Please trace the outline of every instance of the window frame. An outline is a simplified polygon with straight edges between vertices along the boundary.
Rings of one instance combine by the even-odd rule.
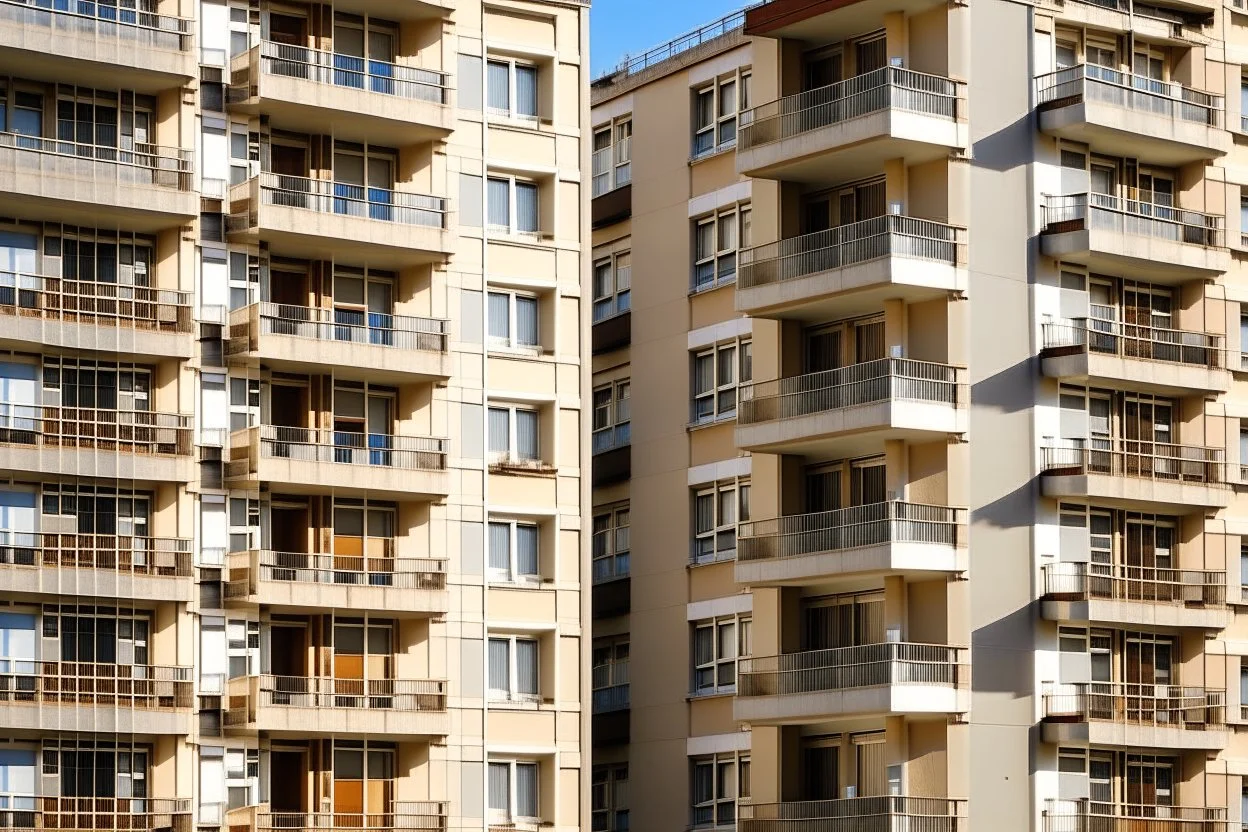
[[[502,350],[529,353],[541,353],[543,349],[541,334],[541,295],[536,292],[495,286],[487,286],[486,336],[488,348],[492,350]],[[508,336],[504,339],[489,333],[490,324],[488,300],[490,295],[506,296],[508,305]],[[520,298],[533,300],[535,317],[534,328],[537,334],[537,341],[532,344],[519,343],[517,339],[518,327],[518,311]]]
[[[628,817],[628,762],[593,765],[591,773],[591,832],[627,832],[629,824],[618,824],[620,815]],[[597,824],[597,818],[601,816],[605,816],[606,820],[605,824]]]
[[[630,503],[626,501],[618,504],[596,508],[591,515],[591,567],[594,584],[629,576],[631,572],[631,524]],[[609,562],[611,567],[600,577],[598,567],[599,562]],[[604,535],[601,539],[609,542],[603,545],[603,552],[599,554],[597,543],[600,534]],[[599,531],[599,520],[605,518],[606,522]],[[622,534],[626,545],[620,548],[619,544]],[[624,565],[623,571],[619,565],[622,561]],[[621,516],[625,520],[621,524]]]
[[[632,113],[612,119],[595,126],[592,131],[591,144],[591,194],[593,199],[631,183],[631,157]],[[605,133],[606,143],[598,148],[599,140]]]
[[[542,651],[539,637],[530,634],[502,633],[488,633],[486,639],[486,672],[486,688],[487,700],[494,703],[506,702],[517,703],[538,703],[542,701],[541,671]],[[517,664],[518,651],[516,646],[520,641],[534,644],[536,692],[521,692],[517,690],[518,681]],[[494,686],[489,676],[489,644],[495,641],[506,642],[508,654],[508,686],[506,690]],[[504,696],[498,696],[495,692],[502,692]]]
[[[740,387],[752,383],[752,337],[739,337],[731,340],[719,342],[693,351],[691,357],[691,425],[698,426],[736,418],[740,400]],[[709,390],[699,392],[697,370],[699,361],[709,357],[711,361],[711,386]],[[720,353],[730,350],[734,352],[733,362],[734,378],[731,382],[720,381]],[[721,397],[728,392],[733,392],[731,409],[721,409]],[[700,415],[699,402],[710,400],[711,408],[707,415]]]
[[[624,250],[595,260],[593,264],[592,305],[592,323],[597,323],[631,311],[631,250]],[[608,287],[605,294],[599,294],[597,284],[598,268],[607,266]],[[598,314],[600,308],[607,310],[603,315]],[[621,261],[625,261],[625,265],[621,266]]]
[[[738,814],[737,809],[740,802],[751,797],[750,773],[751,755],[747,752],[729,752],[689,757],[690,773],[690,827],[699,829],[726,827],[735,825]],[[698,770],[709,766],[711,773],[711,796],[709,800],[698,801],[697,796],[697,787]],[[732,769],[735,793],[730,796],[720,794],[720,770],[729,765]],[[699,820],[699,809],[711,809],[711,820]],[[728,817],[721,815],[720,806],[730,808]]]
[[[487,54],[485,58],[486,64],[486,86],[484,100],[484,108],[487,115],[497,118],[505,118],[522,122],[541,123],[541,68],[539,62],[531,59]],[[506,110],[491,107],[489,103],[489,67],[490,63],[506,65],[508,78],[508,106]],[[535,75],[535,112],[531,114],[517,112],[517,67],[531,68]]]
[[[740,125],[739,120],[741,113],[750,108],[752,67],[742,67],[692,88],[692,116],[691,159],[695,161],[736,147]],[[700,124],[699,103],[706,92],[711,92],[711,118],[709,124]],[[734,98],[733,110],[727,113],[721,112],[723,106],[724,88],[732,85]],[[711,134],[709,146],[699,150],[699,136]],[[732,123],[732,136],[728,139],[723,138],[725,126]]]
[[[739,524],[750,520],[749,504],[750,480],[747,476],[735,479],[700,485],[693,489],[693,538],[691,542],[690,563],[694,566],[725,561],[735,558],[737,542],[737,528]],[[698,500],[708,496],[712,498],[714,522],[709,530],[698,530]],[[723,522],[721,516],[722,496],[730,492],[734,493],[733,505],[736,516],[731,522]],[[731,549],[719,549],[718,544],[720,536],[732,532],[733,545]],[[711,540],[709,555],[700,554],[699,548],[701,540]]]
[[[487,810],[490,820],[498,820],[509,823],[516,823],[528,826],[534,826],[541,823],[541,766],[540,761],[533,759],[510,758],[506,759],[487,758],[486,798],[487,802]],[[533,802],[536,814],[531,816],[517,814],[517,769],[521,766],[532,766],[535,770],[534,782],[535,790]],[[506,765],[509,769],[508,809],[502,810],[490,806],[488,766]]]
[[[623,446],[631,441],[631,378],[620,378],[594,387],[591,392],[591,447],[597,448],[596,438],[600,435],[612,434],[601,452]],[[609,398],[605,408],[600,408],[598,404],[598,393],[609,392]],[[600,411],[606,413],[606,425],[598,426],[598,418]],[[614,434],[628,434],[627,437],[616,438]]]
[[[531,584],[540,583],[542,579],[541,564],[541,525],[537,521],[498,517],[489,517],[487,521],[486,571],[490,583],[523,584]],[[519,538],[518,531],[520,527],[532,528],[536,532],[537,548],[536,556],[537,571],[532,574],[519,572],[518,559],[518,546]],[[505,574],[490,566],[491,551],[490,546],[491,537],[489,532],[492,525],[509,526],[508,536],[509,546],[508,558],[509,564]]]
[[[487,402],[487,454],[491,463],[500,463],[504,461],[538,463],[544,462],[542,444],[542,412],[540,407],[508,402]],[[521,411],[534,413],[537,421],[536,454],[532,457],[522,457],[517,454],[517,430],[518,420],[516,414]],[[508,415],[508,445],[506,450],[501,452],[489,448],[490,433],[489,426],[489,413],[496,410],[506,411]]]
[[[536,238],[543,238],[541,214],[541,200],[542,190],[541,185],[536,179],[494,171],[487,173],[485,216],[485,226],[487,233]],[[489,188],[487,184],[491,181],[501,181],[507,183],[508,201],[508,226],[503,226],[490,223]],[[520,185],[533,187],[537,198],[536,203],[537,207],[536,228],[532,230],[518,228],[517,192]]]
[[[719,616],[691,622],[691,643],[690,647],[691,667],[690,686],[691,696],[697,697],[730,694],[736,693],[739,676],[739,662],[752,653],[752,613]],[[711,659],[700,663],[697,652],[699,633],[709,631],[711,635]],[[727,626],[733,626],[731,655],[725,653],[725,647],[721,639],[721,629]],[[732,682],[721,681],[721,673],[726,668],[731,668]],[[699,674],[709,671],[711,682],[707,684],[699,684]]]
[[[690,294],[696,294],[736,283],[739,269],[739,257],[741,250],[752,247],[752,203],[740,202],[692,219]],[[731,217],[735,242],[731,247],[723,247],[721,230],[723,222]],[[705,254],[700,251],[701,230],[709,225],[711,231],[710,239],[711,251]],[[709,266],[709,278],[705,279],[700,274]],[[726,271],[724,264],[731,262],[731,269]]]

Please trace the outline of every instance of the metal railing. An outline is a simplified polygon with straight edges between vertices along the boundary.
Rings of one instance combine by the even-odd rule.
[[[189,293],[130,284],[75,280],[0,270],[0,314],[142,329],[186,333],[193,332],[193,325]]]
[[[618,293],[609,297],[594,300],[593,305],[592,320],[595,324],[618,315],[631,311],[631,290],[625,290],[621,293]]]
[[[740,251],[739,288],[749,288],[797,279],[822,272],[892,256],[916,258],[955,265],[965,262],[966,244],[964,229],[928,220],[889,214],[747,249]]]
[[[1176,685],[1103,682],[1082,682],[1060,686],[1044,694],[1045,718],[1057,721],[1105,721],[1126,724],[1201,730],[1226,728],[1226,690]]]
[[[770,696],[891,685],[961,686],[960,648],[935,644],[886,642],[881,643],[739,659],[738,696]]]
[[[1066,801],[1049,799],[1043,812],[1044,832],[1226,832],[1227,809],[1218,807],[1191,807],[1149,804],[1123,804],[1088,800]]]
[[[594,455],[631,445],[631,422],[625,422],[597,430],[592,432],[592,452]]]
[[[740,114],[739,149],[746,150],[885,110],[895,109],[956,121],[960,116],[960,102],[965,94],[963,85],[950,79],[898,67],[886,66],[843,81],[769,102],[745,111]]]
[[[631,565],[630,552],[626,550],[603,555],[595,554],[592,563],[592,584],[600,584],[623,578],[629,577],[631,573]],[[595,543],[597,543],[597,535],[595,535]]]
[[[0,132],[0,147],[37,154],[38,166],[21,165],[23,172],[29,174],[41,173],[53,178],[63,179],[67,173],[102,184],[110,180],[127,185],[148,185],[190,192],[194,189],[193,151],[136,143],[130,148],[82,143],[9,132]],[[61,163],[62,158],[107,165],[113,176],[103,176],[99,167],[74,168]]]
[[[830,511],[745,522],[738,526],[737,560],[741,562],[787,558],[894,542],[928,543],[955,546],[964,542],[967,509],[893,501],[888,501]]]
[[[676,37],[639,55],[631,57],[626,56],[616,68],[602,74],[595,82],[609,78],[615,83],[704,43],[731,33],[744,27],[746,10],[764,3],[757,2],[742,9]]]
[[[958,406],[963,404],[964,395],[961,391],[963,370],[954,366],[908,359],[886,358],[799,376],[740,385],[737,424],[748,425],[891,400],[911,400]]]
[[[57,38],[80,36],[99,38],[114,38],[137,50],[152,48],[187,51],[191,48],[194,30],[192,19],[160,14],[136,8],[85,0],[0,0],[0,20],[12,24],[51,29]]]
[[[1094,230],[1148,237],[1207,247],[1222,247],[1224,243],[1224,217],[1109,194],[1095,193],[1081,193],[1068,195],[1049,195],[1044,198],[1045,233],[1061,233],[1083,230]]]
[[[245,57],[251,66],[258,56],[262,73],[306,80],[316,83],[356,89],[386,95],[441,104],[449,103],[450,87],[449,76],[443,72],[268,41],[262,41]]]
[[[31,445],[47,448],[59,447],[86,448],[158,455],[189,455],[192,451],[191,417],[178,414],[147,411],[130,411],[17,404],[0,402],[0,444]]]
[[[1075,319],[1069,322],[1048,322],[1043,324],[1043,348],[1061,353],[1067,352],[1107,354],[1125,358],[1198,366],[1210,369],[1222,369],[1227,366],[1222,337],[1214,334],[1162,328],[1091,317],[1086,319]]]
[[[449,327],[448,320],[387,314],[355,309],[331,309],[264,302],[231,311],[229,353],[255,348],[250,336],[253,317],[258,317],[260,334],[288,336],[348,344],[374,345],[406,350],[419,350],[443,353],[447,351]]]
[[[192,800],[188,799],[93,797],[71,797],[13,794],[0,794],[0,830],[110,830],[134,830],[189,829],[191,825]]]
[[[738,832],[886,832],[893,830],[908,832],[957,832],[967,814],[966,801],[939,797],[916,797],[892,795],[878,795],[828,800],[773,803],[743,803],[738,806]]]
[[[1044,473],[1088,475],[1093,474],[1218,485],[1227,483],[1223,449],[1124,439],[1078,439],[1071,446],[1043,448],[1042,468]]]
[[[1179,84],[1157,80],[1095,65],[1082,64],[1039,76],[1036,80],[1038,105],[1041,110],[1068,106],[1081,100],[1101,103],[1179,120],[1193,122],[1220,128],[1223,122],[1224,100],[1221,96],[1184,87]]]
[[[255,197],[257,189],[259,204],[307,210],[328,214],[441,229],[447,226],[448,201],[441,197],[396,191],[357,184],[263,172],[249,183],[248,191]],[[233,214],[230,219],[230,230],[240,230],[256,226],[258,218],[253,215],[255,208],[250,206],[247,214]]]
[[[295,583],[424,590],[441,590],[446,588],[446,560],[430,558],[400,558],[389,555],[376,556],[279,552],[270,550],[251,550],[228,555],[228,582],[226,588],[226,598],[240,598],[257,594],[259,581],[282,581]]]
[[[1094,599],[1152,603],[1186,604],[1219,607],[1226,603],[1226,573],[1222,571],[1179,569],[1109,564],[1072,562],[1049,564],[1043,568],[1045,597],[1062,600],[1085,600]]]
[[[591,696],[592,702],[592,710],[593,714],[614,712],[630,709],[630,686],[627,682],[603,688],[594,689]]]
[[[447,708],[447,683],[440,680],[363,679],[320,677],[281,676],[266,674],[229,679],[227,691],[227,703],[224,725],[237,725],[256,721],[256,707],[340,708],[413,712],[445,712]]]
[[[421,830],[425,832],[443,832],[448,826],[448,805],[444,802],[431,802],[395,801],[392,811],[363,813],[339,812],[326,813],[254,812],[254,821],[242,828],[263,832],[278,830],[285,832],[397,832],[401,830]],[[238,828],[231,817],[227,817],[227,825],[232,831]]]
[[[0,702],[58,704],[74,704],[149,709],[181,709],[193,707],[194,699],[193,668],[186,667],[69,662],[11,659],[0,659]]]
[[[130,535],[76,534],[0,531],[0,566],[35,567],[46,569],[70,568],[107,570],[123,574],[165,577],[192,577],[192,541],[188,539],[143,537]]]
[[[261,456],[307,462],[321,462],[388,467],[410,470],[446,470],[448,441],[438,438],[348,432],[324,429],[271,425],[263,425],[247,431],[258,431]]]

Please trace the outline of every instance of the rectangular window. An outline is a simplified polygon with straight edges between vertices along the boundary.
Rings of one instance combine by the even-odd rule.
[[[491,405],[488,412],[489,451],[494,461],[536,461],[540,459],[540,421],[538,411],[517,406],[503,405]]]
[[[717,562],[735,557],[737,523],[749,521],[749,481],[736,482],[730,481],[699,489],[694,495],[694,526],[695,534],[691,559],[694,564]]]
[[[593,559],[593,582],[600,583],[628,576],[630,571],[629,507],[625,504],[614,508],[596,512],[593,517],[592,555]]]
[[[696,90],[693,95],[694,129],[692,154],[695,159],[711,153],[728,149],[736,146],[738,114],[749,105],[750,72],[746,70],[728,74]]]
[[[693,358],[693,405],[692,422],[699,424],[736,416],[739,386],[752,380],[752,343],[747,340],[720,345],[697,352]]]
[[[593,323],[631,310],[631,252],[622,252],[595,262],[593,276]]]
[[[694,236],[693,291],[698,292],[735,282],[737,273],[738,251],[751,246],[751,211],[749,206],[734,206],[695,221]]]
[[[539,767],[536,761],[490,761],[488,765],[488,798],[491,820],[510,821],[522,820],[530,822],[539,820]]]
[[[519,292],[496,289],[490,291],[488,297],[488,334],[491,347],[530,350],[539,346],[538,300],[536,296]]]
[[[596,129],[592,139],[592,196],[596,197],[628,184],[631,180],[631,140],[632,130],[631,117],[626,117]]]
[[[487,103],[489,112],[494,115],[531,120],[537,120],[539,99],[538,88],[538,68],[534,64],[512,59],[492,58],[487,61]]]
[[[539,580],[539,548],[540,532],[537,524],[515,521],[504,521],[490,520],[489,525],[489,561],[491,581],[511,582],[515,580],[534,581]]]
[[[631,408],[630,397],[631,385],[629,380],[623,379],[594,389],[593,394],[592,450],[596,454],[627,445],[631,442]]]
[[[539,697],[538,643],[536,639],[519,636],[491,636],[488,641],[488,655],[489,695],[492,700],[515,701],[532,701]]]
[[[692,826],[697,827],[735,826],[736,820],[736,807],[738,799],[748,799],[750,795],[750,758],[729,753],[692,758]]]
[[[697,695],[735,692],[736,687],[738,658],[751,654],[752,619],[748,617],[729,616],[722,618],[699,621],[694,624],[693,639],[693,692]]]
[[[530,181],[519,180],[514,177],[490,176],[487,182],[487,218],[490,231],[501,234],[526,234],[535,235],[540,233],[540,205],[538,184]]]
[[[591,832],[629,832],[628,805],[628,764],[600,764],[592,768],[591,804],[592,820]]]

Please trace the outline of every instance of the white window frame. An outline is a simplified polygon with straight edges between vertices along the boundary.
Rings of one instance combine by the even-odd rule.
[[[491,233],[533,238],[543,237],[541,226],[541,208],[542,186],[537,180],[526,177],[490,171],[487,175],[487,203],[485,207],[485,219],[487,230]],[[538,227],[534,230],[520,230],[517,225],[518,216],[517,205],[517,184],[532,185],[537,190]],[[491,224],[488,200],[489,193],[488,180],[506,181],[508,194],[508,227]]]
[[[738,203],[694,219],[692,231],[693,235],[691,250],[693,257],[691,273],[691,293],[697,293],[736,283],[739,266],[739,252],[752,245],[752,208],[750,203]],[[710,225],[711,252],[707,254],[699,251],[699,242],[702,228]],[[731,223],[735,240],[732,244],[727,244],[722,240],[721,227],[722,223],[732,217]],[[710,266],[710,279],[700,278],[700,272]]]
[[[487,572],[492,583],[539,583],[541,579],[541,527],[539,523],[529,520],[519,520],[510,518],[490,517],[487,522]],[[490,543],[489,526],[497,524],[509,526],[509,549],[508,558],[509,564],[507,570],[497,570],[489,565],[490,555],[489,547]],[[537,534],[537,573],[520,573],[518,566],[518,527],[533,528]]]
[[[528,353],[538,353],[542,352],[541,335],[541,297],[538,293],[493,286],[487,287],[487,312],[486,329],[488,345],[491,350],[509,350]],[[535,302],[537,342],[533,344],[522,344],[517,342],[517,298],[531,299]],[[508,336],[503,338],[489,334],[488,295],[503,295],[507,297],[508,307]]]
[[[594,583],[601,583],[628,576],[631,572],[630,563],[630,502],[595,509],[592,516],[592,535],[591,552]],[[599,563],[608,564],[607,568],[599,569]],[[600,548],[599,540],[604,541]]]
[[[752,614],[738,614],[698,620],[692,623],[690,656],[692,669],[691,676],[691,691],[693,696],[703,696],[736,693],[739,661],[751,653],[752,639]],[[699,634],[710,631],[712,656],[709,660],[700,662],[697,653]],[[723,628],[732,626],[731,644],[724,644]],[[710,683],[699,684],[699,675],[709,672]],[[723,681],[720,676],[727,668],[731,669],[731,681]]]
[[[736,823],[738,803],[743,799],[748,799],[750,788],[749,775],[742,775],[750,770],[750,753],[727,753],[690,757],[690,789],[691,811],[690,824],[692,828],[732,827]],[[697,771],[703,767],[711,767],[712,796],[710,800],[698,802],[696,792]],[[734,795],[720,794],[720,769],[732,766]],[[698,820],[698,810],[710,808],[711,821]]]
[[[493,686],[490,679],[486,679],[486,687],[489,700],[495,702],[540,702],[542,697],[541,690],[541,665],[542,661],[540,639],[533,635],[493,633],[487,635],[487,678],[489,669],[488,650],[490,641],[504,641],[508,643],[508,660],[509,674],[507,691]],[[533,643],[535,651],[537,691],[530,693],[517,692],[517,642]]]
[[[593,308],[593,323],[599,322],[631,310],[631,251],[626,250],[607,257],[597,259],[594,263]],[[607,269],[607,285],[605,293],[600,293],[596,280],[598,269],[605,265]]]
[[[594,198],[631,183],[631,152],[632,118],[631,113],[596,126],[593,131],[594,147],[598,139],[605,133],[607,138],[606,145],[592,150],[592,176],[591,191]]]
[[[692,90],[693,132],[691,139],[691,157],[695,160],[736,147],[740,113],[749,108],[752,72],[750,68],[742,68],[721,76]],[[698,103],[702,95],[711,92],[712,115],[710,124],[704,125],[698,124]],[[731,111],[721,112],[724,87],[731,84],[734,88],[735,103]],[[699,150],[699,137],[709,133],[712,139],[707,146]],[[730,139],[724,137],[728,123],[732,124]]]
[[[592,644],[591,655],[591,691],[598,691],[629,684],[629,663],[631,655],[630,637],[626,634],[618,636],[598,639]],[[596,663],[596,657],[592,655],[601,650],[609,651],[609,659],[604,663]],[[625,654],[623,658],[618,657],[622,647]]]
[[[510,769],[509,800],[510,806],[504,811],[488,806],[491,821],[516,822],[527,825],[536,826],[541,821],[541,765],[538,760],[526,759],[502,759],[488,758],[487,765],[507,765]],[[537,770],[534,779],[536,790],[533,801],[537,812],[535,816],[521,816],[517,814],[517,782],[516,771],[518,766],[532,766]],[[486,796],[489,804],[489,779],[487,771]]]
[[[747,477],[734,480],[728,480],[702,486],[695,489],[693,496],[693,538],[690,556],[692,565],[721,562],[735,557],[738,525],[749,520],[749,503],[750,481]],[[697,506],[699,499],[708,497],[712,499],[714,523],[712,529],[698,530]],[[727,493],[733,493],[733,504],[736,517],[726,520],[721,517],[722,500]],[[719,548],[719,540],[730,533],[733,544],[731,548]],[[710,540],[710,553],[700,553],[703,540]]]
[[[485,102],[487,115],[537,124],[541,122],[541,68],[538,62],[521,58],[506,56],[487,54]],[[536,96],[536,114],[523,114],[516,111],[517,94],[516,71],[517,66],[532,68],[537,76]],[[488,82],[489,76],[488,67],[490,63],[506,64],[508,77],[508,109],[502,110],[489,106],[489,97]]]
[[[487,406],[487,452],[492,463],[506,461],[539,463],[543,461],[541,432],[542,426],[542,412],[539,407],[503,402],[489,402]],[[516,414],[521,411],[535,413],[538,425],[537,438],[537,452],[535,457],[517,457],[517,427],[518,421]],[[505,451],[488,450],[489,434],[489,412],[493,410],[504,410],[508,412],[508,445]]]
[[[592,415],[592,447],[595,453],[602,452],[626,445],[631,441],[631,378],[622,378],[593,388],[591,399]],[[602,392],[608,392],[609,399],[605,408],[599,408],[597,395]],[[605,413],[607,423],[598,427],[599,413]],[[599,437],[604,437],[600,444]]]
[[[739,338],[719,343],[696,351],[692,354],[691,381],[692,399],[691,406],[691,423],[695,425],[710,424],[726,419],[735,418],[739,404],[739,387],[752,382],[752,338]],[[697,370],[699,361],[707,358],[711,360],[712,370],[711,387],[703,392],[698,390]],[[721,378],[721,353],[733,351],[732,363],[733,379],[727,380]],[[731,407],[723,406],[723,397],[731,392]],[[700,405],[704,402],[710,402],[710,410],[702,415]]]
[[[627,826],[618,824],[619,816],[628,814],[628,763],[620,763],[600,764],[593,766],[591,777],[591,831],[596,832],[619,832]],[[601,816],[606,818],[605,822],[600,823],[596,820]]]

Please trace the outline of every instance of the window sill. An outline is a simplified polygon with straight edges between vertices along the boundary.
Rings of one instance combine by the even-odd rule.
[[[731,278],[720,281],[701,287],[691,287],[688,293],[688,297],[698,296],[710,293],[728,287],[735,287],[737,281],[735,275]]]
[[[531,116],[493,110],[486,108],[484,112],[488,124],[498,126],[529,130],[536,130],[553,125],[553,119],[539,115]]]
[[[554,477],[557,472],[557,467],[540,460],[530,461],[500,460],[493,460],[488,463],[488,473],[495,474],[550,478]]]
[[[520,245],[540,245],[552,243],[555,235],[544,232],[527,232],[515,231],[496,226],[486,226],[485,231],[488,240],[493,241],[505,242]]]
[[[554,708],[554,700],[538,697],[523,699],[500,699],[487,697],[487,706],[492,709],[526,711],[533,711],[550,710]]]
[[[553,357],[553,350],[548,350],[541,346],[515,346],[500,344],[487,344],[487,353],[494,356],[513,358],[525,358],[529,359]]]
[[[554,578],[540,578],[529,580],[506,580],[487,578],[487,586],[493,588],[513,589],[527,591],[531,591],[551,588],[554,583]]]
[[[736,549],[726,553],[720,554],[713,558],[708,558],[697,560],[691,559],[687,566],[693,568],[709,566],[725,563],[733,563],[736,559]]]
[[[702,692],[691,692],[686,698],[687,702],[718,699],[733,697],[736,695],[736,689],[734,685],[731,689],[717,690]]]
[[[735,140],[699,154],[692,155],[689,159],[689,165],[692,166],[718,157],[728,153],[736,152],[737,144]]]
[[[736,422],[737,417],[736,410],[729,414],[724,414],[714,418],[691,422],[686,425],[686,430],[690,432],[726,424],[732,424]]]

